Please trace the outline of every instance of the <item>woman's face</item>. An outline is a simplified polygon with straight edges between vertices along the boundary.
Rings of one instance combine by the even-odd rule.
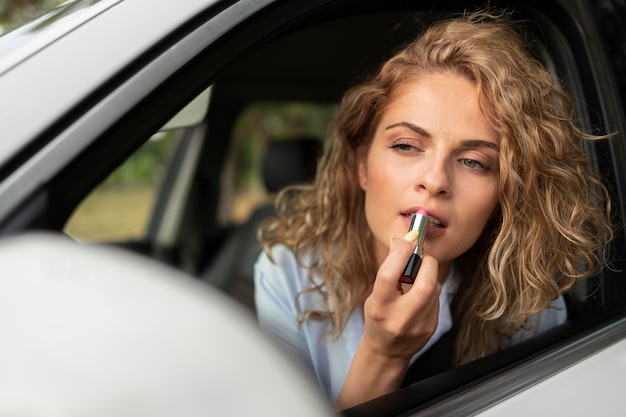
[[[365,194],[366,219],[373,233],[376,257],[379,265],[387,257],[391,236],[404,236],[408,229],[411,215],[421,209],[426,209],[431,216],[424,246],[425,252],[439,260],[440,270],[445,276],[452,261],[465,252],[475,243],[498,205],[499,169],[499,142],[496,132],[492,129],[481,111],[476,87],[465,78],[448,74],[429,74],[402,87],[390,101],[378,127],[368,152],[359,163],[359,183]]]

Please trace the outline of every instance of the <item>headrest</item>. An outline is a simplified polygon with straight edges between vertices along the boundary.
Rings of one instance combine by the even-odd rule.
[[[315,138],[308,136],[303,136],[292,139],[271,140],[263,163],[263,176],[265,185],[268,192],[273,193],[278,191],[288,185],[298,183],[309,182],[314,178],[317,161],[321,148],[321,141]]]

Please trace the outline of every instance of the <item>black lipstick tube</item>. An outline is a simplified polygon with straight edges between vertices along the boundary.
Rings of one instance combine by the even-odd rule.
[[[423,244],[429,222],[428,215],[419,212],[414,214],[408,231],[418,230],[417,244],[399,280],[400,283],[413,284],[421,264],[423,255]]]

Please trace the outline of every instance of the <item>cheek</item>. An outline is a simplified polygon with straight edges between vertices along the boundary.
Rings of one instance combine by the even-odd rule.
[[[404,189],[402,178],[397,176],[394,172],[384,168],[376,167],[370,165],[364,190],[366,194],[366,198],[373,204],[381,207],[378,208],[386,208],[393,205],[400,199]]]
[[[387,240],[392,233],[398,233],[399,231],[393,229],[393,222],[395,219],[395,213],[399,212],[398,203],[401,199],[399,195],[401,193],[400,188],[392,175],[384,168],[375,164],[368,164],[367,179],[364,183],[366,219],[371,230],[381,239]]]
[[[465,208],[474,208],[466,211],[467,216],[466,218],[468,229],[472,230],[472,234],[477,238],[482,232],[487,223],[497,212],[499,200],[498,186],[497,181],[482,187],[466,187],[467,192],[463,200],[467,202]],[[475,190],[482,190],[482,192],[475,192]]]

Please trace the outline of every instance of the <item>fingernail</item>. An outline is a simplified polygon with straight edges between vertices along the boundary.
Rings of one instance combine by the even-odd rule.
[[[419,234],[419,230],[411,230],[404,236],[404,240],[408,242],[415,242],[417,239]]]
[[[399,238],[400,237],[395,234],[393,234],[390,239],[390,243]]]

